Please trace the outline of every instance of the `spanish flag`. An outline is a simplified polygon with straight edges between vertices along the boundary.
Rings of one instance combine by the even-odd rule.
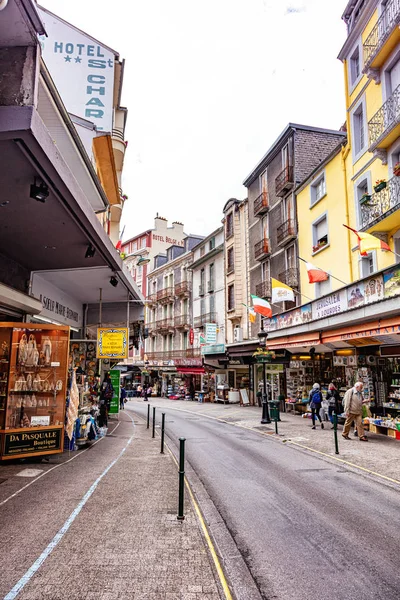
[[[327,280],[329,277],[328,273],[317,267],[316,267],[310,263],[306,262],[306,267],[308,275],[309,283],[313,283],[320,282]]]
[[[253,304],[253,308],[255,312],[263,316],[268,318],[272,317],[272,310],[271,306],[267,300],[261,298],[254,295],[251,295],[252,300]]]
[[[284,283],[274,278],[271,278],[272,288],[272,302],[278,302],[289,301],[294,302],[294,293],[293,289]]]
[[[360,254],[365,257],[370,251],[378,249],[387,251],[391,251],[390,247],[387,244],[371,234],[364,232],[359,232],[351,228],[346,225],[343,225],[348,229],[352,231],[358,238],[358,243]]]

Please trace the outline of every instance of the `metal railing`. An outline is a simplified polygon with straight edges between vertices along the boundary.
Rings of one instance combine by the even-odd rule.
[[[363,45],[364,61],[364,71],[368,68],[394,29],[400,22],[400,0],[390,0],[386,5],[384,10]]]
[[[156,302],[157,300],[157,292],[151,294],[149,294],[146,299],[147,303],[152,304]]]
[[[267,191],[263,191],[254,201],[253,209],[254,213],[254,216],[256,216],[264,213],[268,211],[269,206],[269,202],[268,195]]]
[[[264,281],[257,285],[256,286],[256,294],[258,297],[265,298],[270,298],[271,296],[271,285],[270,281]]]
[[[279,195],[283,192],[292,188],[294,181],[293,175],[294,171],[293,166],[286,166],[276,178],[275,181],[275,190],[277,195]]]
[[[393,93],[375,114],[369,122],[368,124],[369,136],[369,146],[376,146],[383,137],[389,133],[392,128],[400,123],[400,84],[394,91]]]
[[[174,319],[172,318],[165,318],[156,322],[157,330],[161,331],[172,330],[174,327]]]
[[[209,323],[216,323],[217,321],[217,316],[215,312],[209,312],[211,313],[206,313],[201,315],[194,318],[194,327],[202,327],[204,324]]]
[[[200,284],[199,287],[199,296],[204,296],[205,292],[205,286],[204,284]]]
[[[255,244],[254,249],[255,259],[259,259],[270,254],[270,248],[269,239],[267,238],[263,238],[263,239]]]
[[[175,327],[179,328],[180,327],[190,327],[190,320],[191,322],[189,315],[185,314],[187,315],[182,315],[175,317],[174,324],[175,322]]]
[[[215,283],[213,279],[212,279],[208,281],[207,288],[208,292],[213,292],[215,288]]]
[[[296,237],[296,232],[295,221],[292,219],[288,219],[280,225],[277,229],[277,243],[280,244],[289,238]]]
[[[191,282],[187,281],[183,281],[175,285],[175,295],[178,296],[190,293],[191,289]]]
[[[197,358],[201,357],[201,348],[189,348],[187,349],[175,350],[171,350],[151,352],[146,352],[147,357],[149,361],[154,360],[171,360],[178,359]]]
[[[153,332],[157,330],[157,323],[156,321],[152,321],[154,322],[145,323],[145,328],[147,328],[149,332],[149,333]]]
[[[386,187],[380,191],[372,194],[370,200],[360,206],[361,218],[361,229],[363,230],[368,229],[400,208],[400,177],[395,176],[388,181]]]
[[[119,129],[112,129],[112,137],[114,137],[119,139],[124,142],[124,132]]]
[[[279,281],[280,281],[291,287],[298,287],[299,283],[299,273],[297,268],[296,267],[292,267],[287,269],[283,272],[279,274]]]
[[[157,300],[160,301],[169,299],[174,297],[174,288],[172,287],[167,287],[157,292]]]

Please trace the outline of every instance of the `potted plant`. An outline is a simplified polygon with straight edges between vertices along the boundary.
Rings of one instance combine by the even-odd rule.
[[[400,176],[400,162],[398,162],[394,165],[393,170],[393,174],[396,176]]]
[[[270,363],[273,359],[277,358],[276,357],[275,353],[264,348],[257,348],[256,352],[253,355],[257,362],[262,363]]]
[[[362,204],[369,202],[371,199],[371,195],[367,193],[364,193],[361,197],[359,202]]]
[[[384,179],[380,179],[376,181],[374,188],[375,192],[379,192],[385,188],[386,188],[387,184],[387,183]]]

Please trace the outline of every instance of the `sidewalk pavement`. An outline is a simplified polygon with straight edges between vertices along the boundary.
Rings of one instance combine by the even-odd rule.
[[[185,495],[185,521],[177,521],[178,487],[178,469],[168,451],[160,455],[160,438],[151,439],[151,431],[141,419],[135,419],[134,437],[132,443],[128,442],[133,432],[133,426],[127,415],[122,412],[120,426],[114,437],[118,436],[126,447],[125,451],[104,477],[67,532],[20,594],[17,600],[64,600],[68,599],[101,600],[219,600],[225,596],[219,589],[212,559],[201,531],[198,519],[187,493]],[[92,452],[107,452],[107,444],[114,441],[106,437]],[[78,469],[79,459],[69,464]],[[80,469],[86,468],[84,457]],[[117,456],[108,456],[108,462]]]
[[[252,406],[240,406],[239,404],[199,403],[197,401],[171,400],[163,398],[150,398],[151,404],[165,408],[188,411],[210,417],[232,425],[252,429],[258,432],[262,432],[281,442],[308,449],[324,454],[332,458],[336,457],[353,465],[392,479],[400,483],[398,468],[400,456],[400,441],[383,435],[366,432],[368,443],[361,442],[353,435],[353,430],[350,435],[351,440],[347,441],[342,438],[342,425],[338,425],[339,455],[335,455],[334,433],[329,422],[324,422],[324,431],[317,423],[316,430],[312,430],[311,419],[289,413],[280,413],[281,422],[278,422],[278,437],[275,433],[275,424],[261,425],[261,408]],[[137,402],[143,402],[139,399],[133,399],[130,403],[131,408]]]

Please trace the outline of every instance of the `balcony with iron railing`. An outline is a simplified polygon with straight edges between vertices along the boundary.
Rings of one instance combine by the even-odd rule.
[[[296,225],[294,219],[288,219],[280,225],[277,229],[277,243],[282,244],[286,243],[296,237]]]
[[[161,303],[167,303],[173,301],[174,297],[174,288],[172,287],[167,287],[163,289],[162,289],[157,292],[157,301]]]
[[[277,196],[283,196],[287,193],[293,188],[294,182],[294,171],[293,166],[286,166],[276,178],[275,181],[275,190]]]
[[[256,296],[257,296],[261,298],[271,298],[271,285],[270,281],[264,281],[257,285],[256,286],[255,290]]]
[[[189,329],[191,326],[191,320],[189,316],[190,315],[184,314],[186,315],[180,315],[175,317],[174,321],[175,325],[175,328],[184,329]]]
[[[161,361],[174,360],[196,358],[201,358],[201,348],[186,348],[188,349],[168,350],[163,351],[147,352],[146,354],[149,361],[159,360]]]
[[[384,225],[382,222],[390,217],[394,213],[400,209],[400,177],[394,176],[386,183],[386,187],[378,192],[371,194],[369,200],[360,205],[361,230],[366,230],[372,227],[378,227],[382,223],[383,229],[388,231],[397,226],[400,221],[398,215],[394,215],[391,220],[394,223],[387,221]]]
[[[388,56],[396,45],[400,38],[399,26],[400,22],[400,0],[389,0],[377,22],[366,39],[363,45],[364,63],[364,72],[367,72],[371,68],[377,69],[382,66]]]
[[[155,304],[157,301],[157,292],[154,293],[150,294],[149,294],[146,299],[147,304]]]
[[[208,281],[207,286],[207,290],[210,294],[211,293],[215,290],[215,284],[214,279],[212,279]]]
[[[269,202],[268,195],[267,191],[263,191],[254,201],[253,209],[254,213],[254,217],[259,216],[266,213],[268,211],[269,207]]]
[[[368,123],[369,141],[369,151],[371,152],[377,148],[387,148],[399,137],[400,133],[400,84],[392,94],[375,114]]]
[[[189,296],[191,291],[191,282],[187,281],[183,281],[175,285],[175,295],[178,296]]]
[[[198,316],[194,318],[194,327],[198,328],[208,323],[216,323],[217,321],[217,316],[215,312],[209,312],[211,313],[206,313]]]
[[[279,281],[291,287],[298,287],[299,283],[299,272],[297,268],[295,267],[291,267],[279,274]]]
[[[254,249],[254,255],[256,260],[261,260],[269,256],[270,254],[270,246],[269,239],[265,237],[260,241],[255,244]]]
[[[174,319],[170,317],[171,318],[165,318],[158,321],[157,320],[156,326],[157,324],[157,330],[161,332],[172,332],[174,329]]]
[[[148,331],[149,335],[156,333],[157,329],[157,323],[156,321],[152,321],[152,322],[145,323],[145,327]]]

